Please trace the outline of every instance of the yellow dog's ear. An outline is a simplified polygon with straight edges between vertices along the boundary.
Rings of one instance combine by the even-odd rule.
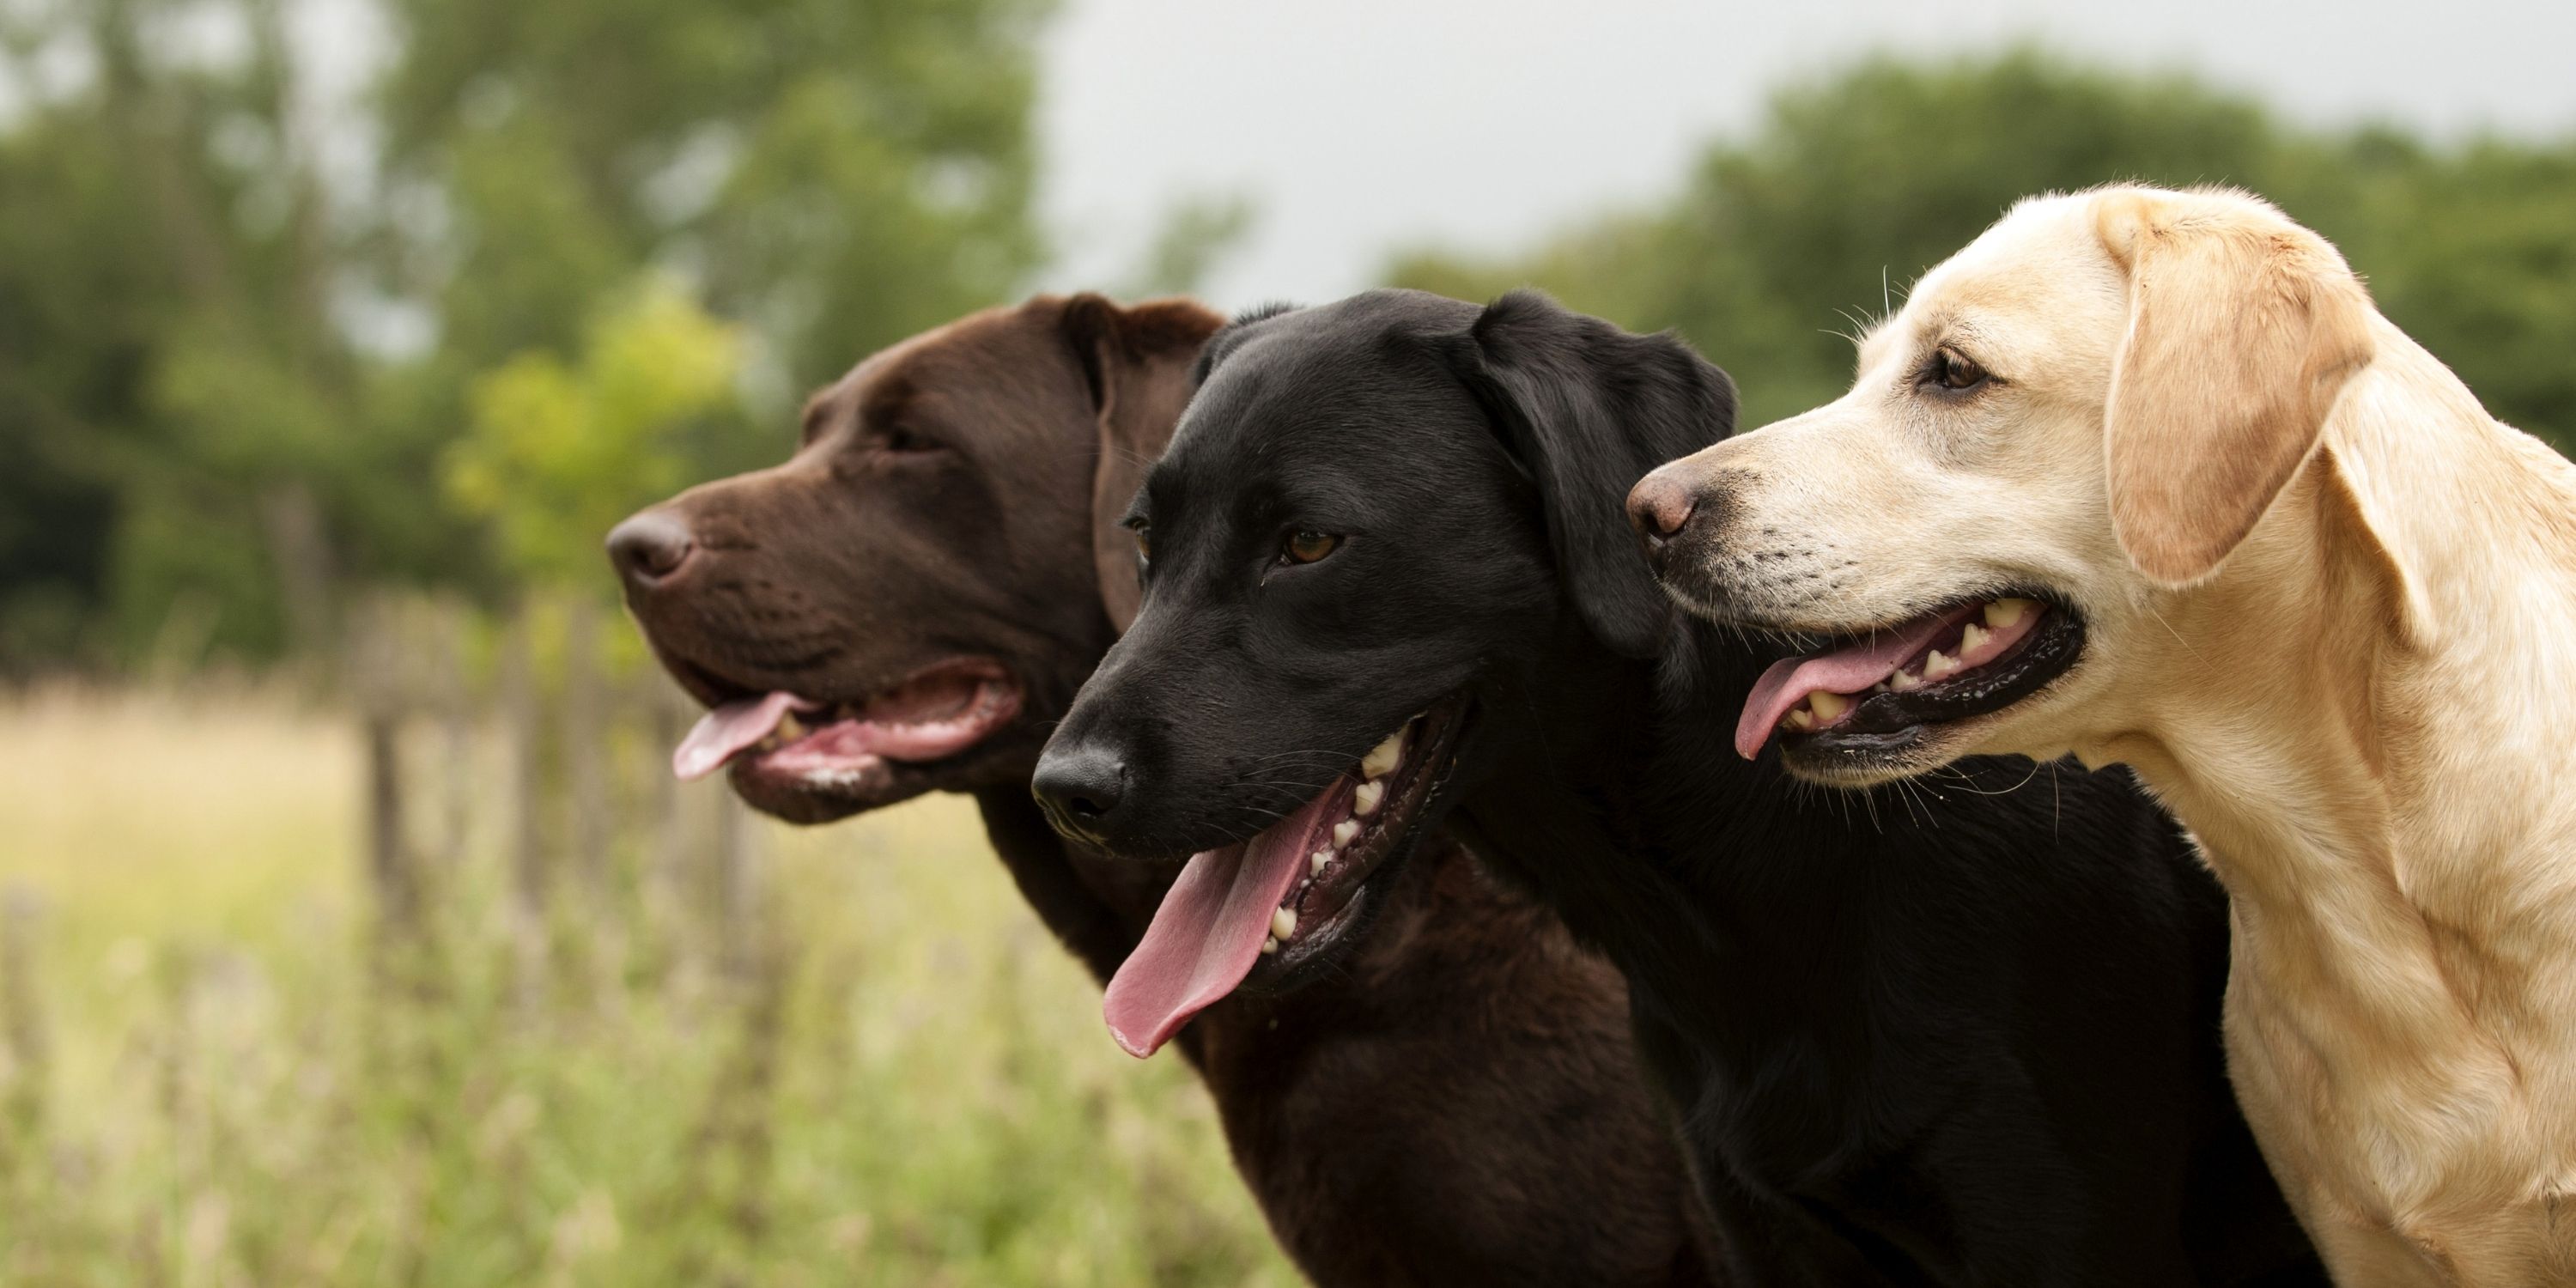
[[[2161,585],[2181,586],[2207,575],[2244,539],[2309,454],[2345,381],[2372,358],[2367,293],[2331,245],[2258,200],[2235,194],[2122,191],[2103,194],[2095,210],[2096,227],[2111,256],[2129,272],[2129,326],[2113,366],[2105,420],[2108,492],[2115,534],[2134,567]]]

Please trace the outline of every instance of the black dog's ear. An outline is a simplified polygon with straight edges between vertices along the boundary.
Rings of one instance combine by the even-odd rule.
[[[1564,308],[1539,291],[1524,289],[1505,294],[1477,316],[1457,353],[1462,377],[1487,405],[1510,452],[1537,482],[1560,576],[1587,623],[1605,644],[1626,657],[1648,657],[1658,651],[1670,621],[1671,605],[1652,577],[1625,517],[1624,500],[1633,483],[1658,465],[1702,449],[1731,433],[1737,408],[1732,380],[1671,334],[1639,335]]]
[[[1224,324],[1222,316],[1188,299],[1164,299],[1123,307],[1098,294],[1083,293],[1064,300],[1059,329],[1084,372],[1097,426],[1097,451],[1091,499],[1091,531],[1096,574],[1103,605],[1113,625],[1123,632],[1139,608],[1134,537],[1121,523],[1149,465],[1161,454],[1195,385],[1192,373],[1202,345]]]

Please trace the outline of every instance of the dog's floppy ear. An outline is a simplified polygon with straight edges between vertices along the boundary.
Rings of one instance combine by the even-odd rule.
[[[1099,591],[1111,622],[1122,631],[1133,621],[1139,607],[1134,536],[1120,525],[1147,468],[1164,449],[1194,386],[1191,372],[1201,347],[1225,319],[1191,300],[1173,298],[1124,307],[1100,295],[1084,292],[1065,301],[1060,326],[1065,339],[1082,367],[1097,422],[1097,452],[1091,500],[1092,542]]]
[[[2331,245],[2254,198],[2220,193],[2167,194],[2131,191],[2104,194],[2094,214],[2104,245],[2129,274],[2129,326],[2113,365],[2105,420],[2108,493],[2115,534],[2134,567],[2159,584],[2181,587],[2209,574],[2245,538],[2313,449],[2342,386],[2373,358],[2368,294]]]
[[[1537,482],[1560,577],[1588,625],[1605,644],[1625,656],[1646,657],[1656,653],[1670,622],[1671,605],[1650,574],[1624,514],[1624,497],[1637,480],[1659,464],[1703,449],[1732,431],[1737,401],[1731,380],[1671,334],[1639,335],[1564,308],[1539,291],[1514,290],[1488,306],[1472,324],[1457,354],[1461,377],[1489,408],[1511,453]]]

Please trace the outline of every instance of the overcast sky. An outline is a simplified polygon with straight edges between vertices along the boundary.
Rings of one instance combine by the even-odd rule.
[[[1061,255],[1048,287],[1110,286],[1129,276],[1161,215],[1184,196],[1240,193],[1255,202],[1260,220],[1241,251],[1222,265],[1205,294],[1228,308],[1272,298],[1326,299],[1369,284],[1390,250],[1422,242],[1504,250],[1590,213],[1671,191],[1702,141],[1748,130],[1771,88],[1875,51],[1975,52],[2023,41],[2114,66],[2192,70],[2311,122],[2386,119],[2447,134],[2489,129],[2548,136],[2576,135],[2576,3],[2493,0],[2300,2],[2165,0],[2153,5],[2070,4],[2062,0],[1825,0],[1747,5],[1554,0],[1069,0],[1047,37],[1040,125],[1046,168],[1042,208]]]

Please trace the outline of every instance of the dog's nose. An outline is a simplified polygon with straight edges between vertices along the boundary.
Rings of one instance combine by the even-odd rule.
[[[1650,552],[1659,552],[1670,539],[1679,534],[1692,516],[1696,503],[1695,488],[1685,480],[1659,470],[1649,474],[1636,485],[1627,497],[1626,510],[1630,521]]]
[[[1130,775],[1122,757],[1106,749],[1088,744],[1067,748],[1049,748],[1042,756],[1032,780],[1033,792],[1058,831],[1096,840],[1121,804]]]
[[[690,529],[679,519],[661,511],[647,510],[623,520],[607,536],[607,551],[623,577],[647,587],[671,577],[685,562],[696,547]]]

